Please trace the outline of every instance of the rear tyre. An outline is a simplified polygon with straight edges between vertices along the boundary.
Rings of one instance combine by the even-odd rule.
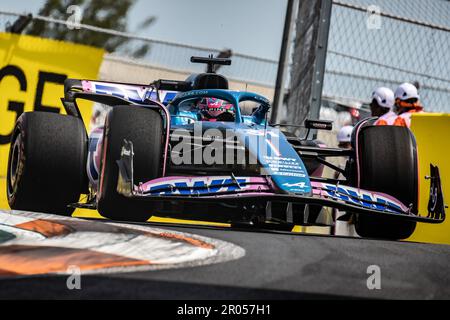
[[[42,112],[29,112],[21,115],[17,121],[12,137],[9,155],[7,177],[7,197],[11,209],[50,213],[59,215],[70,216],[74,209],[67,206],[79,201],[80,194],[86,189],[87,180],[85,166],[87,154],[87,135],[82,120],[71,116]]]
[[[158,207],[158,203],[132,200],[121,195],[116,191],[119,171],[117,162],[120,158],[121,149],[125,139],[133,143],[134,155],[134,183],[145,182],[161,176],[161,170],[163,146],[163,123],[160,113],[143,107],[115,106],[108,114],[105,124],[102,152],[102,159],[100,179],[100,188],[98,196],[98,210],[101,215],[112,220],[144,222],[149,219]]]
[[[407,206],[412,205],[413,212],[417,212],[418,208],[418,164],[416,143],[414,137],[408,128],[393,126],[368,126],[362,128],[358,138],[360,165],[360,187],[367,190],[383,192],[394,197]],[[363,237],[378,238],[394,240],[405,239],[411,236],[415,229],[416,222],[403,220],[393,217],[384,217],[365,215],[356,215],[355,228],[357,233]]]

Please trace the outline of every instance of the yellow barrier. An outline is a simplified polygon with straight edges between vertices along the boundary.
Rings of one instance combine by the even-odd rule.
[[[0,33],[0,177],[6,176],[6,171],[10,138],[16,119],[23,111],[55,111],[63,113],[63,109],[60,98],[64,96],[63,83],[66,78],[87,78],[96,79],[103,58],[104,50],[82,45],[30,36],[5,33]],[[91,103],[83,103],[80,107],[84,119],[89,123],[91,111]],[[1,193],[5,190],[2,184]]]
[[[414,114],[412,120],[412,124],[411,128],[416,138],[419,152],[420,174],[420,189],[419,212],[426,214],[429,194],[429,181],[424,179],[424,176],[429,174],[429,164],[431,163],[439,167],[445,203],[450,205],[450,114]],[[408,240],[413,241],[436,243],[445,244],[450,244],[450,219],[447,215],[447,219],[442,224],[436,225],[418,223],[415,232]]]

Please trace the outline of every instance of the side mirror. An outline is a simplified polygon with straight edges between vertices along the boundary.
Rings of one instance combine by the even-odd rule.
[[[305,123],[305,128],[310,129],[322,130],[326,130],[331,131],[333,126],[333,122],[332,121],[324,120],[316,120],[306,119],[304,123]]]

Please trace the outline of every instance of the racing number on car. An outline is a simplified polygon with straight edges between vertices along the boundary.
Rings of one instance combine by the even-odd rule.
[[[14,125],[19,116],[25,111],[25,102],[16,100],[17,93],[22,92],[27,93],[29,86],[25,73],[19,66],[13,65],[8,65],[0,69],[0,86],[6,77],[13,77],[18,82],[18,91],[12,92],[2,92],[2,96],[8,98],[5,105],[2,100],[0,107],[0,111],[6,110],[8,112],[15,112],[15,118],[14,122],[10,124],[10,131],[5,134],[5,132],[0,133],[0,145],[9,144]],[[43,71],[39,71],[38,76],[38,80],[35,88],[34,103],[34,111],[42,111],[58,113],[60,112],[60,108],[56,106],[51,106],[43,105],[42,101],[46,83],[51,83],[63,85],[68,75]]]

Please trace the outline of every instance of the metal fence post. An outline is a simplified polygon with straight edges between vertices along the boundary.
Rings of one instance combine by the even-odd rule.
[[[281,121],[290,124],[301,125],[307,117],[318,118],[320,110],[322,86],[325,69],[328,36],[331,14],[332,0],[312,0],[308,1],[300,1],[299,4],[296,28],[296,36],[293,55],[293,64],[291,72],[291,80],[290,91],[285,116]],[[301,129],[296,129],[295,134],[301,134],[305,131]]]
[[[288,0],[286,11],[282,42],[281,45],[278,65],[274,96],[272,105],[271,116],[271,122],[274,123],[278,121],[278,111],[282,106],[285,93],[285,87],[286,77],[288,69],[289,63],[289,56],[292,39],[293,27],[294,23],[293,22],[297,4],[298,0]]]
[[[327,51],[328,40],[332,8],[332,0],[322,0],[320,13],[317,46],[316,53],[315,72],[313,73],[312,90],[311,105],[309,115],[312,119],[318,119],[320,114],[322,91],[325,71]]]

